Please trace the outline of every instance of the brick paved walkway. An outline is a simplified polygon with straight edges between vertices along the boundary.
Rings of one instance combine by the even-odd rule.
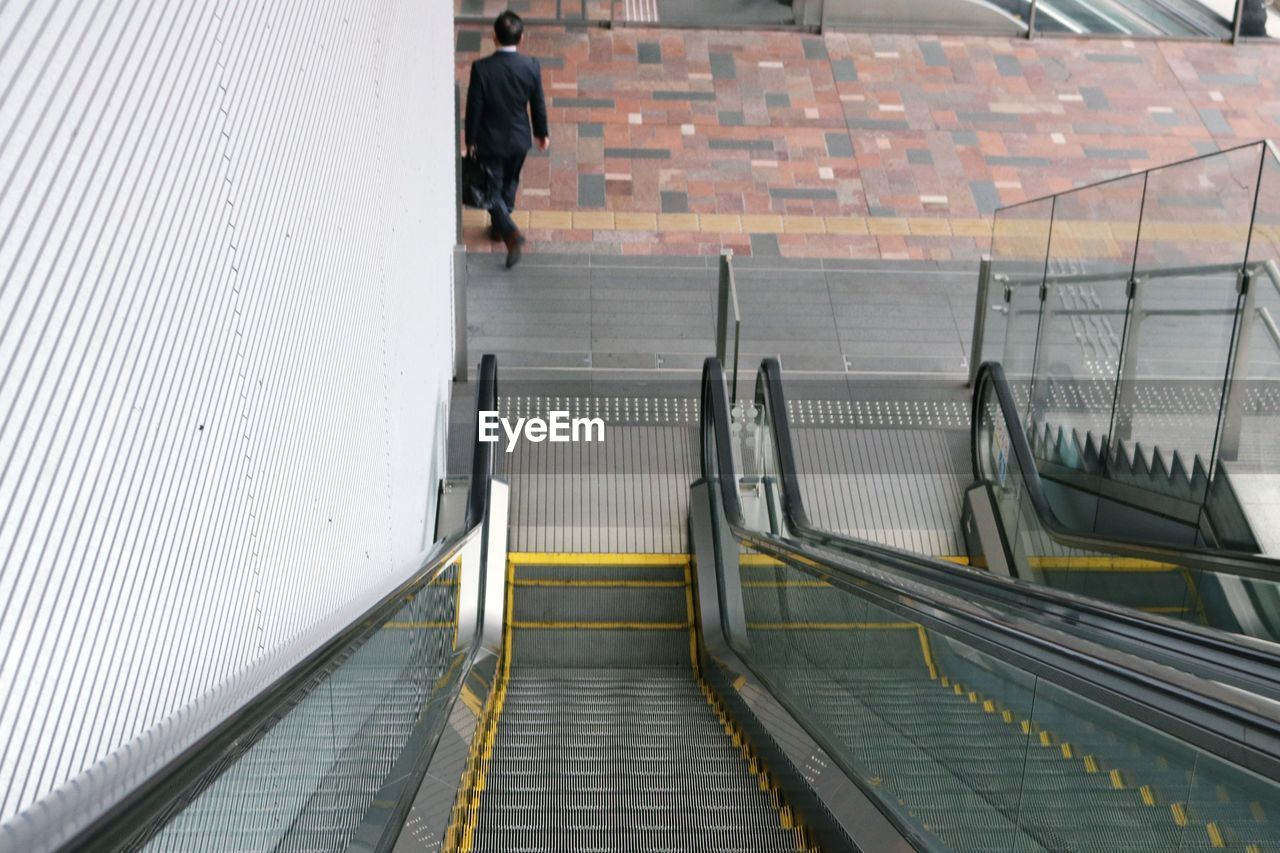
[[[516,215],[536,251],[653,254],[779,254],[789,257],[972,260],[987,248],[991,213],[999,206],[1268,136],[1280,138],[1280,46],[1194,43],[837,34],[818,36],[777,32],[533,28],[524,49],[542,59],[554,137],[550,154],[529,158]],[[469,62],[490,48],[482,28],[462,27],[457,34],[458,77],[465,89]],[[483,212],[466,212],[466,240],[472,250],[487,251]]]

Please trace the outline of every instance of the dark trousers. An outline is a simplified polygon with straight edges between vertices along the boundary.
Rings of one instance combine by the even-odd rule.
[[[490,178],[490,186],[498,188],[493,199],[493,205],[489,210],[493,226],[504,238],[518,231],[510,213],[514,209],[520,176],[528,152],[521,152],[506,158],[491,160],[485,159],[485,166]]]

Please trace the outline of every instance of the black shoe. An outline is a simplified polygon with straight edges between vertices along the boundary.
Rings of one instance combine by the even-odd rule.
[[[504,239],[508,252],[505,267],[510,270],[520,261],[522,254],[522,248],[525,243],[525,237],[517,231]]]

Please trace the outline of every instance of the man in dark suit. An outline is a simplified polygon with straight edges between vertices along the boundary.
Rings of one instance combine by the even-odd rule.
[[[508,11],[498,16],[494,24],[496,52],[472,64],[467,99],[465,126],[465,143],[468,149],[485,167],[492,196],[490,237],[504,241],[508,251],[506,266],[511,269],[519,260],[525,239],[511,218],[521,171],[528,151],[535,140],[540,150],[547,150],[549,143],[547,116],[539,63],[533,58],[520,55],[517,49],[523,34],[523,22],[516,13]]]

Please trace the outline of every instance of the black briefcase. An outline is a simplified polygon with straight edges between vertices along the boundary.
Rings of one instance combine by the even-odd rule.
[[[483,209],[492,208],[491,199],[492,190],[489,172],[478,159],[469,155],[462,157],[461,174],[461,194],[462,202],[465,206]]]

